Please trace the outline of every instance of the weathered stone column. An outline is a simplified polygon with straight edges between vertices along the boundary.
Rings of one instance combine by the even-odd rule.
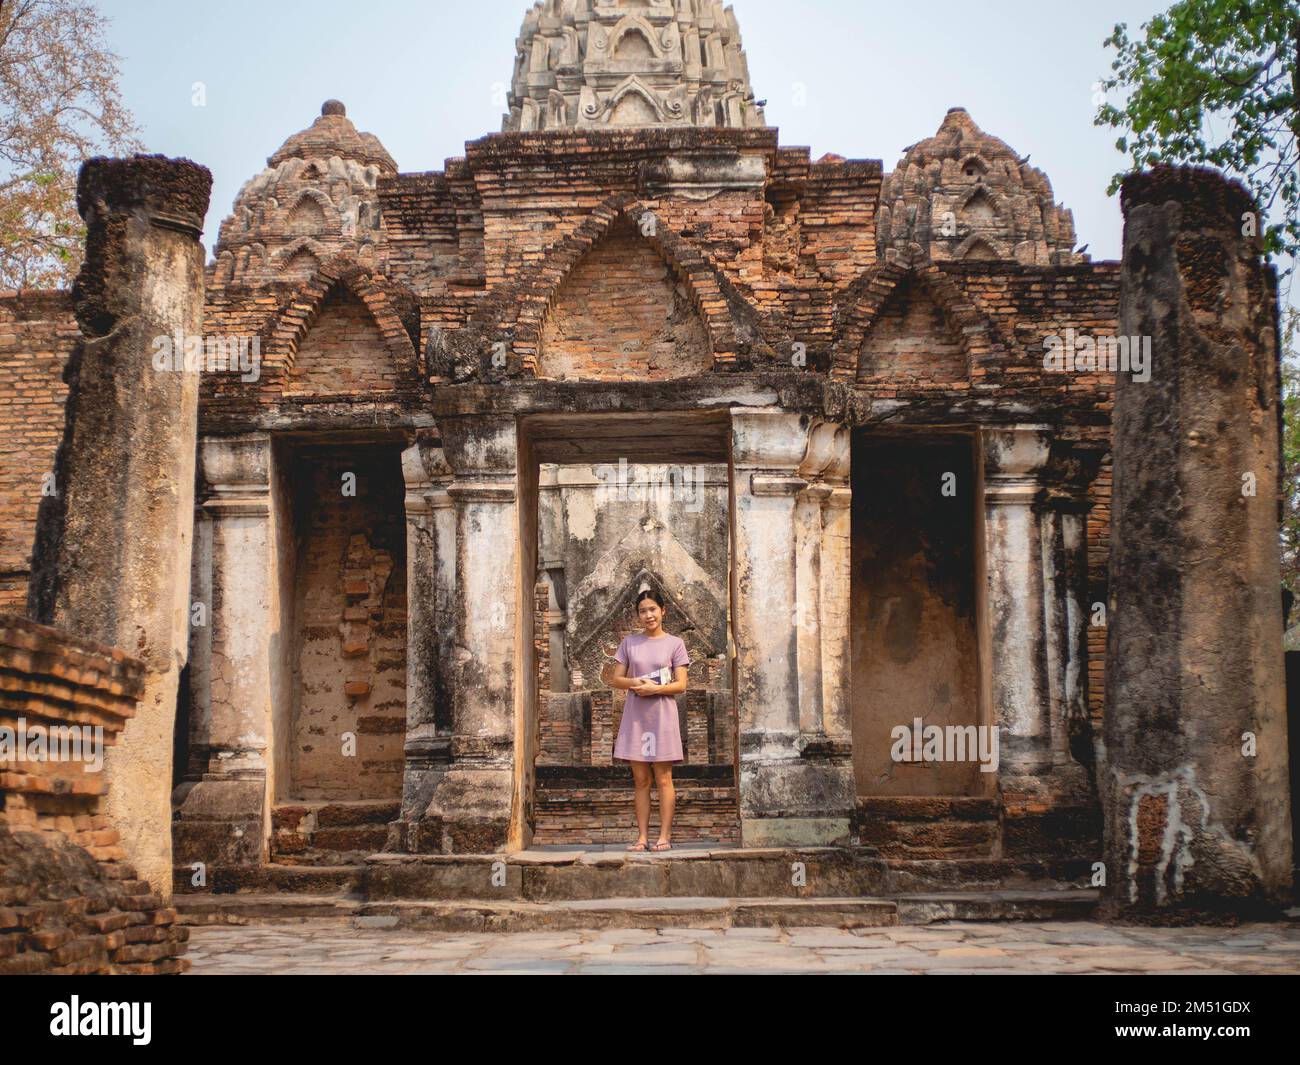
[[[827,740],[838,753],[851,759],[851,565],[852,551],[851,528],[851,428],[836,424],[827,448],[828,462],[820,475],[820,482],[825,491],[821,509],[822,529],[820,568],[821,597],[822,699],[822,731]]]
[[[455,516],[447,489],[452,477],[441,448],[422,440],[405,451],[402,458],[406,489],[408,604],[407,693],[407,723],[401,828],[402,838],[389,842],[401,849],[419,852],[425,848],[423,820],[433,789],[449,765],[452,721],[451,690],[448,680],[449,659],[455,633]]]
[[[177,869],[182,876],[193,862],[204,863],[209,887],[222,886],[265,861],[276,775],[275,701],[287,701],[282,679],[291,640],[283,621],[277,541],[283,534],[275,520],[273,454],[270,436],[261,433],[229,438],[206,438],[200,444],[205,519],[210,531],[209,575],[196,584],[196,590],[208,585],[208,632],[195,631],[207,649],[195,659],[207,659],[209,680],[205,718],[207,766],[200,781],[180,788],[174,833]],[[280,757],[282,770],[287,772],[287,757]]]
[[[1071,584],[1071,576],[1077,572],[1077,552],[1082,545],[1082,525],[1079,514],[1066,510],[1061,499],[1045,502],[1040,516],[1044,667],[1047,732],[1046,741],[1054,768],[1059,769],[1071,762],[1069,720],[1079,709],[1077,701],[1080,663],[1076,657],[1082,630],[1077,591]]]
[[[827,450],[834,437],[834,425],[819,423],[811,429],[807,451],[797,474],[805,483],[795,496],[794,513],[794,541],[796,593],[792,602],[797,650],[799,703],[799,729],[802,736],[824,737],[823,650],[821,580],[823,535],[822,508],[831,490],[818,479],[830,460]]]
[[[1000,766],[1002,774],[1039,775],[1049,773],[1058,760],[1053,745],[1047,605],[1052,590],[1044,571],[1045,520],[1040,510],[1041,476],[1050,455],[1048,432],[1042,425],[984,430],[985,555],[992,701],[991,724],[1000,727]]]
[[[800,695],[800,725],[806,758],[814,747],[818,755],[851,757],[849,694],[850,658],[851,490],[849,486],[851,431],[831,421],[814,424],[799,475],[809,483],[796,498],[797,598],[796,609]]]
[[[1050,537],[1044,540],[1045,603],[1048,616],[1049,691],[1051,706],[1052,746],[1058,769],[1067,764],[1092,764],[1092,733],[1088,705],[1088,651],[1089,599],[1087,521],[1089,506],[1086,483],[1060,484],[1051,491],[1047,505]],[[1084,744],[1087,750],[1076,750],[1076,744]]]
[[[190,161],[140,156],[130,159],[94,159],[83,165],[78,182],[78,209],[87,226],[86,258],[72,291],[82,335],[64,372],[70,386],[64,435],[55,464],[56,495],[42,500],[34,548],[29,612],[35,620],[123,649],[146,663],[145,689],[138,711],[107,755],[105,767],[109,788],[106,807],[139,874],[166,897],[171,885],[170,807],[172,744],[179,673],[186,661],[198,383],[198,373],[154,368],[155,338],[202,335],[205,293],[200,235],[209,200],[211,174]]]
[[[1258,210],[1242,187],[1209,170],[1162,168],[1127,178],[1122,190],[1125,221],[1120,334],[1151,339],[1151,374],[1146,383],[1117,375],[1103,796],[1106,822],[1107,908],[1118,917],[1252,907],[1282,901],[1290,891],[1291,853],[1278,536],[1278,339],[1275,277],[1261,262],[1260,240],[1242,234],[1260,229]]]
[[[732,490],[735,527],[733,573],[733,627],[737,658],[736,696],[739,712],[741,838],[746,846],[831,844],[848,841],[853,792],[852,775],[835,762],[805,756],[806,739],[801,728],[800,639],[798,635],[800,572],[796,502],[809,483],[797,474],[807,454],[811,420],[808,416],[777,411],[734,410],[732,416]],[[811,594],[810,576],[805,574],[804,588]],[[815,704],[821,705],[820,679]],[[820,641],[814,651],[820,661]]]
[[[507,846],[514,781],[516,726],[516,658],[520,612],[516,426],[513,417],[467,416],[445,419],[442,424],[445,458],[455,477],[448,489],[456,513],[456,637],[451,666],[454,714],[450,769],[437,783],[426,812],[430,833],[440,832],[442,853],[487,853]]]

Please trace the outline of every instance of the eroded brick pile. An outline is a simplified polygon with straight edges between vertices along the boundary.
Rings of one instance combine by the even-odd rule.
[[[118,835],[100,809],[106,782],[83,746],[80,760],[25,757],[38,753],[29,738],[37,734],[52,738],[58,728],[100,729],[103,743],[112,744],[134,712],[143,688],[143,664],[120,651],[77,639],[22,618],[0,615],[0,729],[7,729],[0,759],[0,974],[183,973],[188,930],[175,925],[175,914],[125,860]],[[86,733],[61,733],[62,752],[72,749],[66,739]],[[20,737],[28,737],[20,758],[16,746]]]

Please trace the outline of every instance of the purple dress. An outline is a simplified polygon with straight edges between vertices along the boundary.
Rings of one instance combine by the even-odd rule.
[[[628,690],[613,757],[620,760],[646,762],[680,762],[684,760],[676,699],[671,696],[641,697]],[[628,678],[642,678],[666,666],[670,670],[666,682],[671,684],[675,667],[689,665],[689,657],[683,639],[670,634],[652,640],[641,633],[623,637],[615,657],[626,667]]]

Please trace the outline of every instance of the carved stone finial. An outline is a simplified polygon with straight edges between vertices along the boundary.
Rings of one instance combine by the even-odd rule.
[[[515,71],[502,128],[508,132],[580,127],[669,128],[690,126],[746,128],[766,126],[762,105],[755,100],[740,36],[730,9],[719,19],[720,5],[712,0],[600,0],[594,4],[537,3],[525,16],[518,43]]]

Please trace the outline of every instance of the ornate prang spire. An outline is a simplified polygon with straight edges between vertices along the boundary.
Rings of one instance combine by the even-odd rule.
[[[503,128],[504,132],[598,127],[763,127],[765,120],[760,102],[755,102],[734,11],[715,0],[541,0],[526,14],[518,41],[516,63]]]
[[[377,188],[378,177],[397,173],[397,165],[375,135],[355,129],[342,102],[331,98],[322,105],[320,116],[308,128],[290,137],[268,160],[268,168],[244,185],[237,197],[232,215],[222,223],[216,248],[215,282],[240,284],[282,280],[305,281],[326,259],[342,253],[354,255],[362,263],[372,262],[380,233]]]
[[[1049,179],[1001,140],[982,131],[963,107],[950,109],[936,134],[908,148],[895,170],[884,178],[877,228],[879,256],[884,259],[905,254],[920,255],[933,261],[972,259],[1014,260],[1022,263],[1063,265],[1085,260],[1076,250],[1072,212],[1055,202]]]

